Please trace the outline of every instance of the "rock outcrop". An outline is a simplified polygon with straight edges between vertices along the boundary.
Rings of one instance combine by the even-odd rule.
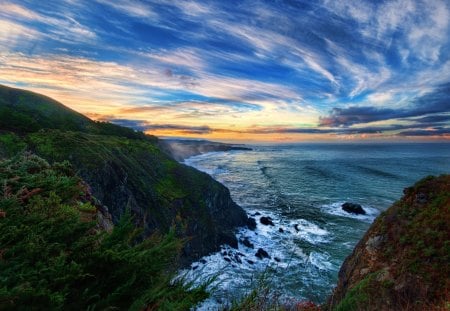
[[[325,310],[444,310],[448,305],[450,289],[450,175],[437,177],[429,177],[418,182],[415,186],[405,189],[403,198],[379,216],[362,239],[357,245],[352,253],[345,261],[340,269],[338,283],[332,295],[324,307]]]
[[[360,204],[359,204],[347,202],[343,204],[341,206],[343,210],[349,213],[360,215],[365,215],[366,213],[365,211]]]

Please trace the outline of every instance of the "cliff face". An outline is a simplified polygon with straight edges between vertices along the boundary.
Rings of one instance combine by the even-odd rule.
[[[30,150],[52,163],[67,160],[73,165],[79,175],[90,187],[92,194],[106,206],[111,214],[113,220],[116,224],[127,209],[133,213],[135,225],[143,227],[146,236],[156,231],[164,233],[174,226],[179,237],[188,238],[183,252],[182,263],[187,263],[211,252],[218,250],[221,244],[238,245],[233,231],[236,227],[245,225],[247,221],[247,214],[231,200],[228,189],[207,175],[194,169],[178,163],[159,149],[157,139],[132,130],[111,124],[95,122],[70,110],[58,103],[36,94],[0,86],[0,123],[0,156],[11,156],[23,149]],[[66,128],[64,120],[70,120],[70,127]],[[53,116],[59,121],[52,123]]]
[[[365,235],[355,248],[353,252],[344,262],[339,273],[338,284],[325,306],[325,310],[445,310],[450,300],[450,175],[444,175],[436,178],[429,177],[419,182],[414,186],[405,189],[403,198],[378,217]]]
[[[75,173],[68,161],[51,164],[32,153],[25,153],[0,162],[0,178],[2,185],[0,189],[0,310],[124,310],[188,310],[207,297],[203,287],[193,288],[173,280],[177,268],[176,264],[181,244],[172,231],[166,235],[155,234],[147,239],[142,240],[131,221],[130,213],[125,214],[119,223],[113,226],[108,212],[90,192],[87,186]]]

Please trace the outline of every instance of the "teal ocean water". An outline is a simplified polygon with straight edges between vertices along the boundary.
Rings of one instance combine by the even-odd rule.
[[[327,297],[336,283],[338,271],[342,263],[379,213],[387,208],[402,195],[402,190],[425,176],[450,173],[450,143],[413,143],[381,144],[306,144],[278,146],[253,146],[253,151],[238,151],[210,153],[186,159],[185,163],[209,174],[229,188],[233,199],[258,221],[257,231],[241,228],[236,235],[241,242],[237,251],[224,246],[221,252],[211,255],[192,265],[190,270],[184,271],[188,278],[200,281],[218,273],[216,288],[211,298],[199,309],[212,309],[225,302],[248,291],[259,273],[269,270],[270,285],[285,299],[306,299],[321,303]],[[345,202],[361,203],[367,215],[351,215],[342,210],[340,205]],[[264,215],[273,218],[274,226],[264,226],[259,221]],[[265,249],[271,258],[258,259],[255,255],[258,248]],[[244,239],[253,244],[253,248],[244,245]]]

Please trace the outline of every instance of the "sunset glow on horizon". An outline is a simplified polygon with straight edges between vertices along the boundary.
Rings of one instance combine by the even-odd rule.
[[[0,2],[0,84],[34,91],[49,96],[95,120],[107,121],[141,130],[157,136],[196,138],[236,142],[281,142],[355,140],[450,140],[450,4],[442,0],[425,1],[402,0],[390,1],[268,1],[256,0],[236,1],[94,0],[68,0],[54,1],[14,0]]]

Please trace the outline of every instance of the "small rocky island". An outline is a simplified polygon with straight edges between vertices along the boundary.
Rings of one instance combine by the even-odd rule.
[[[353,214],[361,215],[365,215],[366,213],[365,211],[360,204],[359,204],[347,202],[341,205],[342,209],[347,212]]]

